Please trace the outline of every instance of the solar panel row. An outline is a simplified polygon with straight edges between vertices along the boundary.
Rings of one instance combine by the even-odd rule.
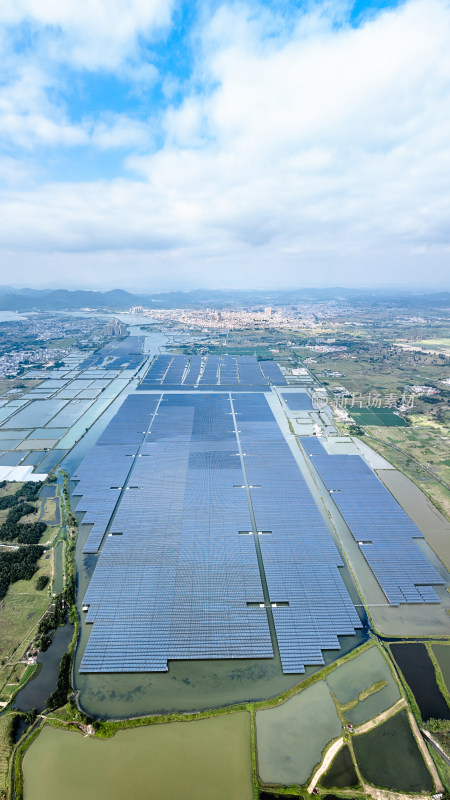
[[[431,585],[444,585],[444,580],[415,543],[414,539],[423,538],[422,534],[365,461],[358,455],[329,455],[318,439],[304,438],[302,442],[303,449],[312,461],[362,551],[390,604],[433,602],[441,602]]]
[[[84,672],[166,670],[169,659],[204,658],[240,658],[271,657],[273,653],[266,610],[246,603],[263,603],[263,594],[253,537],[239,535],[239,530],[251,530],[251,520],[245,492],[233,488],[244,483],[228,395],[202,395],[163,395],[149,433],[142,446],[102,550],[85,598],[89,610],[87,620],[94,623],[80,668]],[[155,398],[147,394],[127,397],[123,418],[132,413],[132,403],[137,397],[144,405]],[[108,440],[114,439],[113,431],[108,430]],[[111,446],[99,445],[99,449],[109,450]],[[84,473],[83,465],[78,476]]]
[[[150,367],[138,389],[145,390],[161,386],[165,388],[179,388],[183,385],[202,388],[219,385],[228,389],[235,385],[256,386],[265,387],[269,382],[281,385],[287,384],[276,362],[261,362],[264,367],[264,374],[257,359],[253,356],[244,356],[212,355],[202,358],[198,356],[187,357],[179,355],[162,355],[157,357]]]
[[[263,562],[271,602],[290,604],[272,609],[282,664],[284,672],[302,673],[306,665],[323,664],[322,649],[340,649],[339,635],[352,635],[361,624],[339,571],[343,563],[288,445],[264,396],[254,394],[233,396],[246,474],[250,490],[252,504],[258,531]]]
[[[85,512],[84,523],[93,525],[83,549],[83,553],[94,553],[98,552],[121,491],[134,461],[134,457],[146,434],[158,402],[158,396],[130,395],[125,401],[73,476],[79,482],[74,492],[75,496],[82,495],[82,499],[77,506],[77,511]]]
[[[290,411],[304,410],[306,411],[313,410],[312,398],[309,393],[305,391],[301,392],[286,392],[282,394],[283,399]]]

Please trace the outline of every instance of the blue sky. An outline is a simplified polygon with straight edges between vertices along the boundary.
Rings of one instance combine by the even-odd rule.
[[[178,2],[173,0],[93,0],[88,5],[71,0],[2,0],[0,14],[0,284],[158,290],[201,287],[236,288],[327,285],[443,287],[448,279],[450,219],[450,3],[445,0],[291,2],[287,0]]]

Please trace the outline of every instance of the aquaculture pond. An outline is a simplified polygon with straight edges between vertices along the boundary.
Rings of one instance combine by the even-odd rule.
[[[342,705],[354,703],[353,707],[349,708],[344,712],[347,719],[355,725],[362,724],[390,707],[400,699],[400,692],[385,657],[376,646],[372,646],[355,658],[346,662],[328,675],[326,679],[328,685],[338,701]]]
[[[441,671],[447,689],[450,693],[450,646],[446,645],[437,644],[433,644],[432,649]]]
[[[396,643],[391,645],[391,650],[394,657],[414,695],[422,717],[424,721],[431,718],[450,719],[450,710],[437,684],[434,666],[429,656],[425,645],[421,643]]]
[[[285,785],[306,783],[315,768],[322,760],[322,752],[328,743],[341,735],[341,724],[329,690],[324,681],[319,681],[277,707],[259,711],[255,714],[258,773],[264,783]]]
[[[38,662],[41,666],[37,676],[28,683],[16,696],[13,703],[15,709],[25,712],[35,708],[40,712],[45,708],[48,697],[55,690],[59,670],[59,666],[62,655],[68,648],[73,636],[74,627],[68,623],[55,631],[51,644],[45,652],[41,652],[38,657]]]
[[[338,753],[334,759],[329,769],[323,777],[320,782],[323,788],[341,788],[357,786],[359,782],[348,746],[344,746]]]
[[[410,727],[406,711],[402,710],[383,724],[364,734],[353,737],[353,745],[357,762],[362,775],[370,783],[396,792],[430,792],[433,788],[433,783],[420,751],[417,745]]]
[[[158,724],[120,731],[112,739],[102,740],[84,737],[80,734],[46,726],[24,756],[23,767],[25,800],[46,800],[60,798],[67,800],[122,800],[127,797],[136,800],[244,800],[253,799],[250,733],[250,717],[247,711],[195,721]]]

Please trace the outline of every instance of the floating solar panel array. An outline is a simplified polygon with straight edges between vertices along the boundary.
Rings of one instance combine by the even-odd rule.
[[[290,411],[306,411],[313,410],[312,397],[305,391],[303,392],[287,392],[282,394],[283,399]]]
[[[219,356],[209,356],[204,363],[202,372],[199,379],[199,383],[203,385],[217,385],[219,382]]]
[[[263,658],[273,656],[271,639],[264,599],[253,536],[240,534],[253,530],[228,394],[163,394],[149,433],[141,447],[113,520],[84,600],[89,609],[87,619],[93,625],[80,668],[82,672],[166,671],[169,659]],[[160,395],[139,395],[149,414]],[[84,475],[83,467],[77,472],[87,488],[95,479],[95,474]],[[122,418],[131,413],[135,397],[129,396]],[[114,440],[115,417],[108,429],[108,440]],[[106,451],[111,448],[105,444],[98,447]]]
[[[147,432],[158,401],[158,396],[129,395],[102,434],[98,441],[85,458],[72,478],[79,482],[74,492],[75,496],[83,496],[77,507],[77,512],[86,512],[82,522],[93,525],[83,549],[83,553],[94,553],[98,552],[108,526],[110,519],[135,458],[137,451]]]
[[[265,376],[272,384],[277,385],[284,385],[287,383],[285,378],[283,374],[280,369],[279,365],[274,361],[261,361],[260,364],[262,371]]]
[[[424,538],[422,534],[363,459],[357,455],[329,455],[318,440],[310,438],[302,440],[303,448],[317,470],[362,551],[390,604],[433,602],[441,602],[431,586],[445,584],[444,580],[415,543],[413,539]]]
[[[227,385],[235,384],[239,382],[238,373],[237,360],[235,356],[222,355],[220,359],[220,384]]]
[[[163,381],[169,367],[173,360],[173,357],[168,355],[163,355],[156,358],[145,375],[144,382],[146,386],[142,384],[142,388],[154,388],[160,386]]]
[[[259,363],[255,357],[249,356],[241,356],[238,360],[239,382],[246,385],[263,385],[268,383],[266,377],[262,374]]]
[[[199,375],[201,368],[202,362],[202,358],[199,356],[191,356],[189,364],[189,370],[187,375],[184,380],[183,384],[186,386],[192,386],[198,383]]]
[[[256,388],[261,391],[269,382],[282,385],[286,382],[278,366],[273,362],[260,362],[268,365],[267,374],[263,374],[260,364],[254,356],[246,356],[210,355],[204,358],[197,356],[190,357],[175,355],[162,355],[157,357],[150,367],[139,387],[140,391],[162,387],[168,390],[182,387],[205,389],[220,385],[225,390],[241,386]]]
[[[110,342],[97,352],[90,355],[79,365],[78,369],[82,370],[94,366],[109,370],[119,370],[126,366],[130,369],[135,369],[144,362],[143,348],[145,337],[129,336],[121,340]]]
[[[80,669],[85,672],[138,671],[165,671],[169,659],[262,658],[273,654],[252,529],[252,520],[245,487],[248,479],[264,565],[284,672],[303,672],[306,664],[323,664],[322,649],[340,647],[338,635],[351,634],[361,625],[337,567],[343,564],[299,471],[298,467],[263,395],[236,395],[231,403],[228,394],[130,395],[99,441],[94,453],[85,459],[76,476],[80,481],[77,492],[83,494],[82,507],[101,499],[109,491],[115,507],[124,473],[116,473],[117,488],[101,476],[103,469],[100,460],[118,465],[130,455],[124,442],[129,436],[136,456],[84,601],[89,608],[87,620],[94,623]],[[135,422],[138,412],[154,420],[137,454],[142,424]],[[99,523],[100,541],[108,524],[108,508]],[[246,476],[242,471],[237,435],[243,448]],[[239,432],[234,426],[233,407]]]
[[[352,635],[361,624],[339,570],[343,563],[288,445],[275,419],[264,395],[253,394],[245,395],[233,396],[233,401],[245,467],[259,538],[265,573],[271,602],[276,604],[273,614],[283,670],[287,673],[303,673],[306,665],[323,664],[322,649],[340,649],[339,635]]]

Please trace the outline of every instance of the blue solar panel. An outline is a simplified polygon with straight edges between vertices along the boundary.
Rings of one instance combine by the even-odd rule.
[[[87,620],[93,624],[80,669],[84,672],[166,670],[169,659],[208,658],[268,658],[273,654],[264,597],[253,535],[241,535],[253,529],[252,511],[258,530],[271,532],[258,534],[271,603],[290,604],[272,609],[284,672],[302,672],[307,664],[323,664],[322,649],[339,648],[338,635],[351,634],[361,625],[340,574],[341,559],[313,501],[290,450],[263,394],[204,394],[130,395],[103,435],[94,451],[78,470],[79,492],[92,503],[86,514],[98,511],[101,518],[95,536],[103,537],[113,506],[117,507],[84,600],[89,609]],[[120,490],[129,457],[124,439],[133,437],[134,464],[125,490]],[[98,459],[114,464],[116,471],[109,482]],[[250,487],[251,508],[247,502],[246,479]],[[243,447],[244,474],[238,445]]]
[[[142,390],[149,390],[161,386],[166,389],[178,389],[183,386],[204,389],[215,386],[220,386],[222,390],[227,391],[235,386],[262,387],[267,386],[269,379],[263,373],[259,363],[254,356],[209,355],[204,357],[197,356],[187,357],[179,355],[170,356],[166,354],[157,357],[147,372],[138,388]],[[270,364],[270,382],[283,384],[285,381],[277,365],[272,362],[263,362]]]
[[[322,649],[340,649],[338,635],[352,635],[361,624],[339,570],[343,563],[288,445],[263,394],[233,396],[247,478],[250,486],[251,499],[257,528],[261,532],[260,545],[271,602],[290,604],[273,610],[276,633],[284,672],[302,673],[306,665],[323,664]]]
[[[250,608],[246,603],[263,602],[263,595],[253,538],[239,535],[239,530],[251,530],[251,520],[245,492],[236,492],[235,485],[244,483],[228,395],[202,395],[163,395],[150,429],[140,450],[102,550],[84,601],[89,607],[87,620],[94,623],[80,668],[84,672],[166,670],[169,659],[271,657],[273,652],[265,608]],[[139,395],[143,405],[155,396]],[[89,484],[92,478],[90,473],[85,480]],[[114,438],[110,429],[108,439]]]
[[[109,370],[120,370],[126,367],[130,369],[134,369],[141,365],[145,359],[142,354],[145,337],[129,336],[124,339],[110,342],[97,352],[92,354],[77,366],[79,370],[83,370],[94,365],[98,368]]]
[[[278,385],[286,385],[286,380],[277,363],[273,361],[261,361],[260,364],[263,373],[270,382],[271,384]]]
[[[362,551],[390,604],[433,602],[440,602],[438,596],[430,585],[445,585],[444,580],[413,541],[424,536],[362,458],[357,455],[329,455],[319,440],[305,437],[302,441],[303,449],[314,465]]]
[[[283,393],[282,396],[284,401],[290,410],[293,411],[313,410],[313,406],[311,396],[305,391],[301,392],[295,392]]]

